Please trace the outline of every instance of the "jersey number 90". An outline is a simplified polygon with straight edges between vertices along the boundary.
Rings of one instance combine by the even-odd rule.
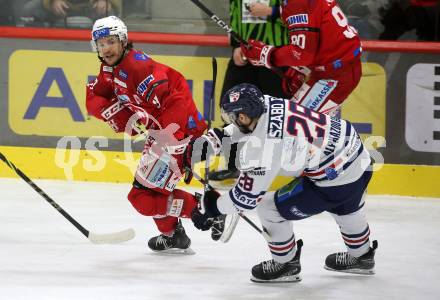
[[[299,48],[303,49],[305,48],[306,36],[303,34],[296,34],[291,36],[291,44],[294,45],[298,46]]]

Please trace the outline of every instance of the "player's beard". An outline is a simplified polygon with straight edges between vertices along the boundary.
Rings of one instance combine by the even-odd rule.
[[[247,127],[249,126],[240,125],[236,124],[236,125],[243,134],[249,134],[253,132],[253,130],[251,130]]]

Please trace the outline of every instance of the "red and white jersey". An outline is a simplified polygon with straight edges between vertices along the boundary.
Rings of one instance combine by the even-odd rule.
[[[337,4],[335,0],[284,0],[281,6],[281,16],[289,30],[290,45],[279,47],[275,50],[272,56],[272,62],[276,66],[294,66],[321,67],[337,69],[359,57],[361,50],[360,40],[357,32],[353,27],[349,25],[346,17]]]
[[[180,128],[174,135],[179,141],[188,135],[200,136],[206,128],[202,115],[198,112],[187,83],[183,75],[171,68],[155,61],[142,51],[131,49],[117,66],[112,67],[102,63],[100,68],[100,72],[95,81],[87,85],[86,105],[88,113],[102,120],[101,111],[106,104],[105,99],[117,98],[122,104],[134,112],[141,112],[157,120],[162,128],[166,128],[169,124],[176,123]],[[158,129],[150,119],[146,127]]]
[[[280,175],[295,177],[306,176],[318,186],[336,186],[351,183],[360,178],[371,162],[370,154],[363,146],[361,139],[350,122],[313,111],[288,100],[265,95],[265,99],[267,110],[260,118],[257,125],[252,134],[242,134],[235,125],[231,124],[223,130],[235,141],[245,142],[239,156],[241,173],[236,185],[227,193],[222,195],[218,200],[218,207],[221,213],[232,213],[237,210],[248,210],[256,207],[276,177]]]

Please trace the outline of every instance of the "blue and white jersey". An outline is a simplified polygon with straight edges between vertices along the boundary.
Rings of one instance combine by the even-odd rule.
[[[231,213],[237,210],[247,210],[255,208],[277,175],[286,175],[294,177],[305,176],[309,178],[319,186],[334,186],[346,184],[356,181],[370,164],[371,160],[369,153],[364,147],[359,136],[350,122],[313,111],[288,100],[265,95],[266,111],[260,118],[256,127],[251,134],[242,134],[235,125],[231,124],[225,128],[225,133],[229,135],[233,141],[240,141],[245,143],[239,154],[241,173],[236,185],[227,193],[219,198],[218,207],[222,213]]]

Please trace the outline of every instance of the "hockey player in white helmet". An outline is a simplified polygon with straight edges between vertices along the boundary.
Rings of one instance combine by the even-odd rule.
[[[128,43],[128,33],[127,28],[123,21],[114,16],[110,16],[98,20],[94,23],[92,31],[92,37],[91,44],[94,51],[98,52],[99,59],[104,63],[110,66],[117,65],[122,59],[126,53],[127,50],[131,49],[134,45]]]
[[[139,213],[146,216],[152,216],[161,235],[149,239],[148,247],[157,252],[189,253],[191,240],[187,236],[179,218],[188,218],[199,200],[192,194],[174,187],[186,173],[186,182],[190,181],[191,174],[183,172],[183,151],[189,139],[201,136],[207,127],[204,119],[197,109],[186,80],[178,71],[157,62],[144,52],[134,49],[128,38],[127,28],[123,21],[113,15],[96,21],[92,30],[92,45],[102,63],[97,79],[87,85],[86,107],[89,114],[109,124],[115,132],[126,132],[127,122],[132,116],[141,116],[139,120],[149,130],[143,153],[137,168],[132,188],[128,195],[128,200]],[[130,133],[135,134],[135,129],[129,128]]]
[[[327,211],[332,215],[339,226],[342,237],[348,251],[329,255],[325,261],[325,268],[334,271],[363,274],[374,274],[374,254],[377,247],[377,241],[370,242],[370,231],[363,208],[364,204],[363,195],[372,175],[370,168],[371,158],[354,128],[348,121],[313,111],[286,99],[277,98],[262,94],[257,87],[249,84],[240,84],[229,90],[222,100],[223,116],[232,123],[223,130],[216,128],[211,130],[208,135],[202,137],[216,153],[220,152],[222,139],[228,137],[235,141],[245,142],[240,154],[241,162],[241,173],[236,185],[228,192],[220,196],[216,191],[205,192],[204,203],[205,210],[203,214],[195,208],[192,214],[192,219],[196,227],[202,230],[210,229],[212,218],[222,214],[231,214],[256,208],[264,229],[269,234],[268,247],[273,259],[253,266],[251,280],[257,282],[291,282],[300,280],[299,274],[301,269],[300,260],[302,241],[296,239],[291,221],[303,219]],[[267,192],[271,182],[282,172],[295,178],[287,185],[275,192]]]

